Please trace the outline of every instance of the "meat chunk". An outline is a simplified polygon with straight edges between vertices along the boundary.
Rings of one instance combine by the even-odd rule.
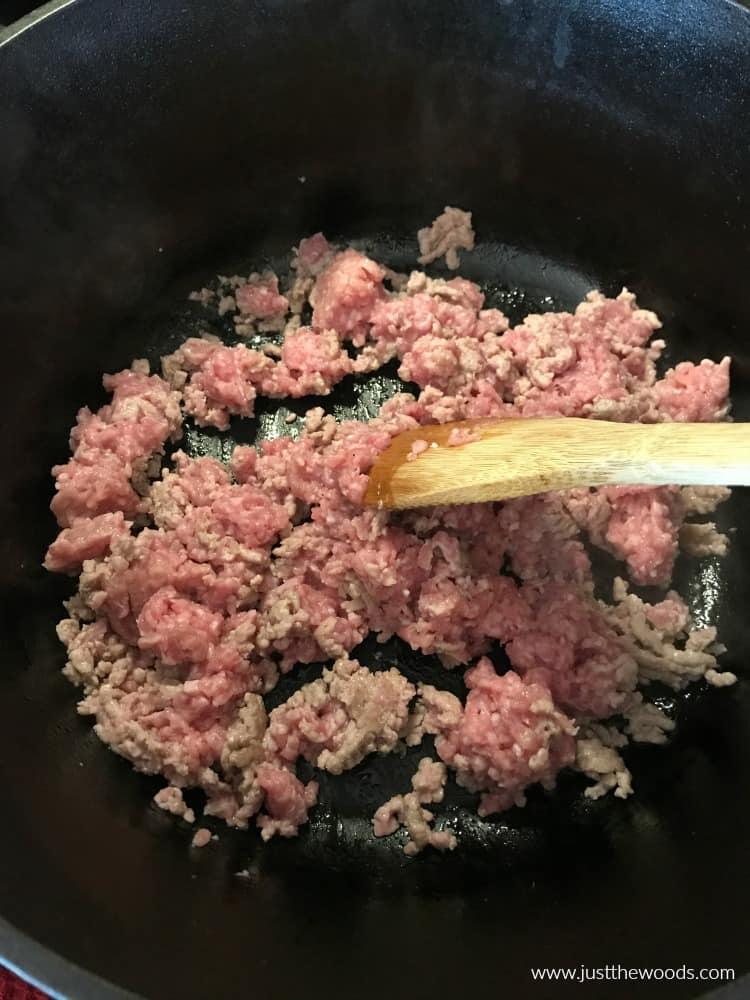
[[[440,257],[444,256],[449,269],[456,270],[460,262],[457,249],[473,250],[475,236],[472,226],[472,214],[446,205],[442,214],[438,216],[430,226],[419,230],[418,239],[420,254],[418,259],[420,264],[428,264]]]
[[[241,345],[226,347],[218,339],[190,338],[177,351],[163,359],[163,372],[172,384],[182,388],[185,412],[193,418],[199,426],[215,426],[221,429],[227,429],[230,415],[252,416],[258,387],[267,371],[273,367],[273,362],[264,354]]]
[[[307,822],[309,809],[317,802],[318,785],[315,781],[304,785],[291,772],[268,763],[264,763],[259,766],[257,774],[258,782],[264,796],[265,813],[259,816],[257,821],[263,839],[267,840],[276,835],[287,837],[296,836],[299,826]]]
[[[531,626],[518,632],[505,647],[514,669],[528,682],[539,683],[549,688],[556,703],[566,711],[603,718],[619,710],[637,683],[638,673],[636,661],[599,605],[587,594],[559,581],[551,581],[542,586],[525,586],[524,595],[529,602]]]
[[[317,331],[302,327],[285,335],[281,351],[281,362],[269,372],[263,383],[263,390],[266,395],[295,398],[307,395],[327,395],[336,384],[353,370],[352,361],[342,347],[337,334],[332,330]]]
[[[341,338],[351,339],[354,344],[362,344],[368,331],[371,315],[376,304],[387,297],[382,283],[385,273],[381,267],[363,254],[351,249],[336,255],[318,278],[310,297],[313,308],[313,328],[317,330],[336,330]]]
[[[153,800],[158,807],[192,824],[195,820],[195,816],[194,811],[187,806],[184,800],[182,790],[173,786],[167,786],[156,793]]]
[[[62,530],[47,551],[44,563],[45,568],[53,572],[78,572],[85,560],[99,558],[109,553],[114,537],[129,533],[130,527],[125,519],[122,510],[111,513],[100,514],[91,518],[77,519],[71,526]]]
[[[317,766],[334,774],[339,774],[357,765],[370,753],[392,751],[407,732],[409,702],[416,692],[414,687],[395,669],[373,673],[351,660],[340,660],[317,681],[305,686],[271,714],[264,744],[269,757],[291,765],[300,755]]]
[[[664,415],[676,421],[708,422],[722,420],[728,413],[729,378],[730,358],[726,357],[718,364],[706,359],[697,365],[684,361],[668,371],[664,379],[656,383],[654,390],[659,408]]]
[[[260,274],[252,273],[246,284],[239,287],[235,293],[236,305],[243,319],[266,320],[284,316],[289,307],[288,299],[279,293],[277,276],[272,273]]]
[[[525,683],[513,672],[498,676],[488,659],[484,658],[465,675],[469,695],[458,725],[432,723],[437,736],[435,745],[440,758],[455,770],[458,783],[472,791],[481,791],[479,815],[486,815],[525,803],[524,789],[537,782],[550,789],[560,769],[574,763],[576,724],[555,708],[549,689],[538,683]]]
[[[424,808],[425,804],[442,802],[447,774],[445,766],[428,758],[423,758],[419,763],[417,771],[412,778],[412,791],[404,795],[397,795],[379,807],[373,818],[373,829],[376,837],[381,837],[395,832],[401,825],[407,829],[408,837],[403,852],[412,857],[429,845],[439,850],[454,850],[457,842],[455,836],[448,831],[435,831],[431,825],[434,816],[428,809]]]

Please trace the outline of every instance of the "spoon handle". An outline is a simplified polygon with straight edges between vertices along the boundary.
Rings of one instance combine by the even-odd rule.
[[[614,484],[750,485],[750,423],[699,423],[629,424],[577,418],[521,419],[463,421],[455,424],[429,425],[399,434],[376,461],[371,472],[365,501],[368,505],[397,509],[438,504],[482,502],[568,488]],[[451,447],[448,438],[457,429],[476,438],[466,443]],[[408,457],[416,441],[437,446],[424,449],[411,461]]]

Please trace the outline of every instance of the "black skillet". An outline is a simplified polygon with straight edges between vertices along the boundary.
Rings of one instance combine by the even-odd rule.
[[[746,918],[750,867],[750,698],[745,680],[731,691],[697,691],[671,705],[681,724],[672,746],[631,752],[637,796],[586,804],[572,775],[553,796],[534,795],[528,809],[480,823],[454,789],[447,812],[464,845],[453,857],[405,860],[398,844],[370,838],[366,819],[375,804],[405,783],[415,760],[373,760],[325,787],[309,828],[298,840],[261,846],[256,834],[226,834],[201,853],[189,849],[190,832],[149,805],[157,785],[102,748],[76,713],[53,628],[67,583],[44,575],[39,564],[52,532],[48,468],[65,455],[67,430],[78,405],[100,403],[99,375],[145,353],[153,358],[202,321],[185,294],[220,269],[278,259],[299,237],[322,228],[332,237],[360,240],[392,264],[414,264],[414,232],[448,203],[473,208],[481,246],[463,269],[515,318],[530,308],[570,307],[593,285],[614,293],[625,283],[664,318],[672,358],[734,355],[734,414],[750,420],[750,201],[750,14],[729,0],[223,0],[74,0],[50,5],[0,36],[0,384],[4,424],[0,502],[0,709],[0,956],[61,996],[110,998],[131,992],[150,998],[428,997],[487,991],[508,996],[697,996],[715,984],[679,978],[647,986],[624,980],[568,988],[532,981],[535,966],[750,968]],[[726,665],[742,674],[750,651],[748,494],[738,491],[722,518],[738,528],[725,563],[681,561],[678,576],[699,621],[717,624],[728,647]],[[345,385],[329,402],[340,412],[369,413],[393,381]],[[379,652],[414,676],[437,669],[400,645]],[[232,429],[237,439],[278,432],[284,421],[265,410],[256,424]],[[213,435],[188,435],[189,448],[224,454],[228,445]],[[367,645],[362,659],[377,664],[377,651]]]

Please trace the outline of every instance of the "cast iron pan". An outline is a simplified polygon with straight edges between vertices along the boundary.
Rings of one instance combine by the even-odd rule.
[[[78,405],[103,401],[98,377],[144,354],[154,358],[209,320],[185,296],[220,270],[277,262],[299,237],[321,229],[340,241],[355,240],[393,266],[414,265],[414,231],[449,203],[473,209],[481,246],[463,267],[514,320],[531,309],[572,307],[591,286],[615,293],[625,283],[664,318],[672,359],[733,356],[734,415],[750,420],[749,193],[750,15],[727,0],[473,0],[262,0],[75,1],[51,5],[0,37],[0,323],[4,340],[0,383],[4,426],[0,515],[0,707],[0,955],[55,992],[75,997],[222,998],[258,993],[267,999],[426,996],[488,990],[513,996],[558,997],[566,988],[531,982],[531,966],[728,967],[749,970],[746,909],[750,863],[750,698],[745,680],[729,691],[696,690],[669,703],[681,726],[670,748],[629,753],[638,794],[627,801],[583,801],[579,779],[566,776],[554,796],[532,795],[529,807],[483,823],[470,812],[471,798],[452,787],[446,812],[463,845],[453,856],[405,860],[397,842],[371,838],[367,819],[380,801],[406,785],[416,757],[368,760],[344,779],[323,780],[321,804],[298,840],[261,845],[255,833],[227,833],[201,853],[189,849],[190,832],[149,804],[157,785],[105,750],[76,714],[53,627],[70,584],[45,575],[39,566],[51,533],[49,466],[65,457],[67,432]],[[677,577],[699,621],[720,627],[728,667],[742,674],[750,648],[749,495],[739,490],[721,517],[737,531],[725,562],[681,560]],[[268,407],[226,436],[188,431],[189,450],[225,456],[233,441],[289,430],[282,416]],[[396,383],[388,372],[368,382],[349,381],[326,402],[338,413],[368,415]],[[372,665],[396,662],[411,677],[445,675],[405,646],[364,644],[359,655]],[[623,981],[567,988],[594,996],[628,997],[653,988]],[[697,996],[712,984],[672,980],[657,987],[664,997]],[[322,668],[301,668],[297,684]]]

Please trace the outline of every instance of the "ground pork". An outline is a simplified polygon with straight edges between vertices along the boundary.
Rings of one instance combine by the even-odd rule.
[[[627,739],[619,732],[608,727],[597,726],[582,731],[576,742],[575,767],[594,782],[587,787],[584,794],[589,798],[596,799],[611,791],[616,797],[624,798],[632,793],[632,776],[617,748],[627,744]]]
[[[269,763],[262,763],[258,769],[258,782],[264,796],[265,813],[259,816],[257,821],[263,839],[267,840],[276,835],[287,837],[296,836],[299,826],[307,822],[308,810],[317,802],[318,786],[316,782],[302,783],[292,772]]]
[[[647,698],[652,680],[678,689],[699,678],[720,687],[737,679],[717,665],[722,649],[713,627],[695,629],[680,595],[672,591],[650,604],[616,581],[611,602],[596,600],[588,542],[619,558],[633,583],[668,587],[679,548],[698,557],[724,554],[727,542],[712,521],[699,522],[729,496],[717,487],[601,487],[506,501],[394,513],[362,509],[369,468],[397,433],[427,424],[483,416],[575,416],[620,420],[717,420],[728,413],[729,361],[680,364],[657,380],[659,321],[625,290],[613,300],[593,291],[574,312],[531,315],[515,326],[485,303],[480,287],[464,278],[433,279],[418,271],[400,277],[354,249],[337,250],[319,233],[300,242],[282,292],[275,274],[219,277],[216,290],[203,290],[196,298],[221,315],[235,309],[239,334],[270,325],[284,336],[258,350],[206,336],[189,338],[162,362],[163,378],[150,374],[145,361],[103,380],[112,400],[97,412],[81,409],[70,439],[72,458],[56,468],[53,508],[61,530],[44,559],[48,570],[81,574],[57,632],[67,651],[65,675],[82,690],[79,712],[92,717],[98,736],[141,771],[167,779],[156,804],[188,818],[181,789],[196,786],[205,794],[204,813],[243,829],[254,819],[263,837],[295,835],[317,799],[317,784],[296,778],[298,759],[335,775],[432,734],[440,762],[423,759],[408,792],[382,805],[373,821],[378,835],[406,827],[408,852],[455,846],[451,833],[432,830],[429,803],[441,801],[447,768],[478,797],[482,816],[524,803],[527,786],[551,788],[560,769],[573,766],[593,780],[586,795],[628,795],[632,782],[621,752],[629,741],[662,743],[674,722]],[[257,398],[323,395],[348,375],[370,372],[394,357],[419,394],[398,393],[367,423],[333,418],[317,406],[287,436],[235,448],[228,463],[175,451],[161,469],[168,443],[180,437],[183,419],[225,430],[231,418],[252,416]],[[410,682],[395,668],[371,671],[348,656],[371,631],[382,640],[394,636],[451,669],[466,670],[466,702],[438,687]],[[473,245],[469,214],[450,208],[420,239],[423,256],[433,258]],[[334,663],[267,715],[264,699],[279,677],[304,662]],[[485,655],[500,642],[512,668],[499,675]],[[449,443],[460,446],[473,438],[457,432]],[[300,314],[309,302],[313,319],[303,326]],[[416,435],[415,457],[426,443]]]
[[[680,530],[679,540],[680,548],[689,555],[697,557],[705,557],[711,555],[725,556],[728,549],[728,539],[727,535],[718,531],[715,523],[711,522],[691,523],[683,524]]]
[[[436,749],[443,762],[455,769],[457,783],[473,791],[481,791],[479,814],[486,815],[525,803],[525,788],[538,782],[548,788],[553,787],[558,770],[574,761],[576,727],[573,721],[555,708],[549,690],[540,683],[526,683],[512,671],[498,676],[488,658],[483,658],[464,675],[469,694],[458,724],[446,724],[430,715],[425,729],[436,734]]]
[[[156,793],[153,800],[158,807],[170,813],[183,819],[189,823],[194,823],[195,819],[194,811],[188,807],[184,800],[182,790],[173,786],[167,786]]]
[[[444,255],[447,267],[453,270],[458,268],[460,261],[457,249],[473,250],[475,237],[472,225],[472,214],[446,205],[442,214],[428,227],[419,230],[418,239],[420,254],[418,259],[420,264],[427,264]]]
[[[272,273],[259,274],[253,272],[245,284],[237,289],[234,298],[238,309],[243,318],[249,318],[255,320],[267,320],[285,316],[289,306],[288,299],[279,293],[277,276]]]
[[[428,441],[421,439],[415,439],[407,455],[407,461],[414,461],[422,454],[429,449],[430,446]]]
[[[197,848],[202,848],[208,845],[212,838],[211,832],[207,828],[203,827],[197,830],[193,836],[191,843],[191,846]]]
[[[511,664],[526,682],[537,682],[549,688],[556,703],[572,713],[589,715],[597,718],[606,717],[619,710],[636,685],[638,677],[637,663],[632,652],[596,601],[587,593],[559,580],[549,580],[542,585],[525,583],[523,592],[530,605],[529,626],[520,630],[508,643],[506,648]]]
[[[677,421],[707,422],[721,420],[727,415],[729,407],[728,400],[730,359],[726,357],[718,364],[706,359],[697,365],[689,362],[683,362],[667,372],[666,376],[655,385],[655,394],[660,411],[668,418]]]
[[[87,407],[80,410],[70,437],[72,457],[67,463],[53,467],[52,473],[56,481],[56,493],[50,508],[62,528],[72,528],[76,522],[93,519],[108,513],[133,517],[140,509],[141,499],[131,482],[154,452],[161,453],[167,440],[176,436],[181,428],[180,396],[159,377],[149,375],[147,362],[135,361],[131,369],[102,378],[104,386],[112,395],[111,402],[94,414]],[[69,567],[75,565],[74,548],[79,548],[84,559],[87,547],[106,551],[105,539],[112,537],[117,518],[105,522],[100,520],[88,529],[78,523],[77,530],[64,536],[57,551],[50,556],[51,560],[65,559]]]
[[[719,505],[727,500],[731,494],[731,490],[725,487],[707,486],[690,486],[681,488],[682,501],[686,516],[699,515],[704,515],[712,513],[717,509]]]
[[[452,429],[448,437],[447,444],[452,447],[460,446],[465,444],[477,442],[481,440],[481,435],[478,431],[467,428],[457,428]]]
[[[447,830],[437,831],[430,826],[435,816],[424,805],[442,802],[447,774],[445,765],[424,757],[419,763],[417,771],[412,778],[412,791],[392,798],[378,808],[373,818],[373,830],[376,838],[395,833],[399,827],[405,827],[408,835],[403,852],[409,856],[414,856],[428,846],[441,850],[454,850],[457,843],[455,836]]]
[[[586,530],[591,541],[626,562],[630,576],[636,583],[663,586],[669,583],[678,549],[678,542],[685,514],[681,491],[677,487],[609,486],[597,488],[570,490],[563,494],[566,508],[580,527]]]
[[[273,365],[271,359],[261,352],[239,345],[232,347],[224,346],[217,338],[190,338],[171,355],[164,358],[162,362],[164,376],[173,386],[182,388],[185,413],[192,417],[199,426],[215,426],[221,429],[227,429],[230,414],[248,417],[253,415],[257,388],[263,377]]]
[[[352,660],[344,659],[336,662],[331,670],[324,671],[322,678],[303,687],[271,714],[264,744],[268,759],[279,760],[289,767],[300,756],[324,770],[337,775],[357,765],[371,752],[390,752],[406,734],[409,715],[409,703],[416,693],[415,688],[395,669],[373,673]]]
[[[716,643],[716,628],[691,629],[689,615],[682,599],[673,591],[658,605],[651,605],[629,592],[627,582],[616,577],[613,594],[615,604],[611,607],[603,605],[605,617],[621,637],[622,643],[637,663],[640,677],[646,681],[659,681],[675,689],[684,688],[688,683],[704,677],[717,686],[733,684],[737,677],[728,671],[723,674],[717,670],[717,657],[724,650]]]
[[[309,395],[327,395],[332,387],[353,370],[352,361],[342,347],[337,333],[332,330],[317,331],[304,327],[287,332],[282,345],[280,362],[270,370],[263,382],[263,394],[276,397],[299,397]]]
[[[313,308],[312,324],[315,330],[336,330],[342,338],[351,339],[354,344],[363,344],[371,314],[375,305],[386,298],[383,280],[385,273],[380,266],[359,252],[349,249],[335,256],[319,276],[310,295],[310,301]]]
[[[130,526],[125,519],[123,512],[119,511],[97,515],[91,518],[82,518],[75,521],[71,527],[64,528],[49,547],[44,562],[45,569],[55,572],[71,572],[78,571],[86,560],[102,557],[111,549],[113,537],[130,532]]]

